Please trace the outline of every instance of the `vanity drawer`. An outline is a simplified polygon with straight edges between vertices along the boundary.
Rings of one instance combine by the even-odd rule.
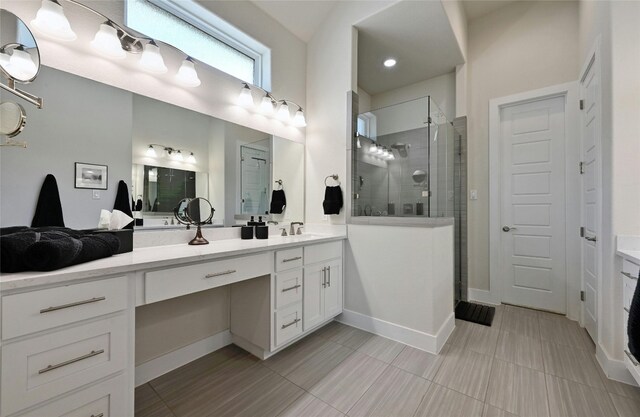
[[[6,296],[2,297],[2,339],[8,339],[107,314],[122,310],[127,307],[127,276],[101,280]]]
[[[275,313],[275,345],[279,346],[293,339],[302,333],[302,304],[298,303],[280,310]]]
[[[1,411],[2,415],[8,415],[50,399],[86,385],[124,369],[126,365],[127,351],[131,347],[127,338],[127,324],[125,315],[121,314],[115,317],[77,326],[69,329],[4,345],[2,353],[2,400]]]
[[[217,287],[244,280],[271,274],[272,268],[270,252],[238,258],[219,260],[192,265],[147,272],[145,276],[145,303],[151,303]]]
[[[636,265],[636,264],[626,260],[623,260],[623,265],[622,269],[623,275],[624,275],[633,279],[638,279],[640,275],[640,266]]]
[[[88,417],[92,416],[111,417],[118,417],[128,415],[127,404],[128,391],[127,386],[127,382],[123,374],[103,382],[50,403],[44,406],[27,413],[18,415],[21,417]]]
[[[303,250],[302,247],[285,250],[281,250],[276,252],[276,271],[281,271],[301,267],[303,264]]]
[[[322,244],[312,245],[304,247],[305,265],[308,265],[323,262],[327,260],[334,259],[342,257],[342,241],[332,242]]]
[[[301,268],[291,270],[278,273],[276,277],[275,299],[276,309],[278,309],[282,307],[293,303],[302,301],[303,271]]]

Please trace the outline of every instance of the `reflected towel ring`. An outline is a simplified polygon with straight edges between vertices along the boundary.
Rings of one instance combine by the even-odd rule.
[[[278,189],[281,190],[283,189],[283,182],[280,178],[279,180],[276,180],[275,183],[277,183],[279,187]]]
[[[331,178],[338,183],[337,184],[337,185],[341,185],[340,181],[339,180],[339,176],[336,174],[332,174],[326,177],[325,178],[325,186],[328,186],[327,181],[330,177]]]

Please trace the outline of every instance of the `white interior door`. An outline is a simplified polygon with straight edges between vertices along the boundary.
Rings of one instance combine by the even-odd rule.
[[[582,224],[584,228],[583,237],[581,241],[582,265],[582,279],[584,295],[583,310],[583,317],[584,325],[593,340],[597,340],[597,308],[599,273],[599,260],[597,246],[597,237],[599,233],[599,194],[598,190],[599,136],[600,113],[599,106],[599,75],[592,61],[582,79],[580,84],[581,96],[583,100],[581,116],[581,149],[582,197],[581,201],[582,209]]]
[[[500,116],[501,140],[501,269],[503,280],[503,302],[566,314],[565,216],[565,97],[561,96],[502,107]]]

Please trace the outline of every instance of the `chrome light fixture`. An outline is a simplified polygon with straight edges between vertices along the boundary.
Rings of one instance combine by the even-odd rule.
[[[195,164],[197,162],[195,157],[192,151],[189,156],[188,156],[186,161],[191,164]]]
[[[296,127],[306,127],[306,121],[303,110],[299,105],[298,109],[295,114],[293,121],[293,125]]]
[[[149,145],[149,147],[146,152],[146,156],[154,158],[157,157],[157,154],[153,146],[154,145]]]
[[[289,121],[290,117],[289,107],[286,100],[281,100],[281,103],[277,113],[277,118],[282,121]]]
[[[32,26],[40,33],[60,41],[72,41],[78,38],[77,36],[71,28],[70,24],[64,13],[63,8],[57,0],[42,0],[41,6],[37,13],[35,18],[31,22]]]
[[[142,54],[140,58],[139,63],[140,67],[146,71],[155,74],[165,74],[168,70],[160,53],[159,48],[154,40],[150,40],[144,47]]]
[[[180,150],[178,150],[172,154],[174,160],[181,162],[184,160],[183,156]]]
[[[196,87],[201,85],[201,81],[198,76],[195,66],[194,61],[191,57],[186,57],[183,61],[181,66],[176,75],[176,80],[182,85],[188,87]]]
[[[266,115],[271,115],[274,113],[275,107],[275,101],[273,97],[272,97],[270,93],[266,93],[264,97],[263,97],[261,101],[260,108],[261,113],[265,114]]]
[[[106,57],[113,59],[123,59],[126,57],[126,53],[121,44],[118,35],[118,31],[111,21],[107,21],[101,25],[92,42],[91,45],[97,52]]]
[[[5,48],[0,48],[0,59],[2,62],[2,66],[14,79],[23,80],[33,79],[38,72],[38,67],[29,53],[25,50],[23,45],[19,45],[14,47],[11,55],[7,54]]]
[[[254,103],[252,93],[250,88],[248,84],[244,82],[244,86],[242,88],[238,97],[238,103],[242,106],[247,108],[254,105]]]

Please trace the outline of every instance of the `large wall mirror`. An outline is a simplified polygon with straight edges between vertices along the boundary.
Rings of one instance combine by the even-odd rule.
[[[112,209],[118,181],[123,179],[130,187],[133,206],[143,220],[143,228],[171,227],[174,207],[184,198],[203,197],[209,199],[215,210],[211,225],[227,227],[243,223],[252,216],[261,216],[279,222],[302,221],[304,214],[304,145],[216,118],[43,66],[37,79],[30,85],[33,92],[46,98],[46,107],[33,113],[30,119],[30,128],[22,134],[29,143],[27,150],[4,150],[0,151],[2,198],[0,202],[2,214],[1,226],[30,224],[39,189],[46,174],[51,173],[57,177],[66,225],[77,228],[96,227],[101,209]],[[97,194],[73,187],[73,165],[77,162],[108,166],[108,189]],[[274,189],[283,189],[286,196],[286,207],[283,213],[271,214],[270,205]]]

